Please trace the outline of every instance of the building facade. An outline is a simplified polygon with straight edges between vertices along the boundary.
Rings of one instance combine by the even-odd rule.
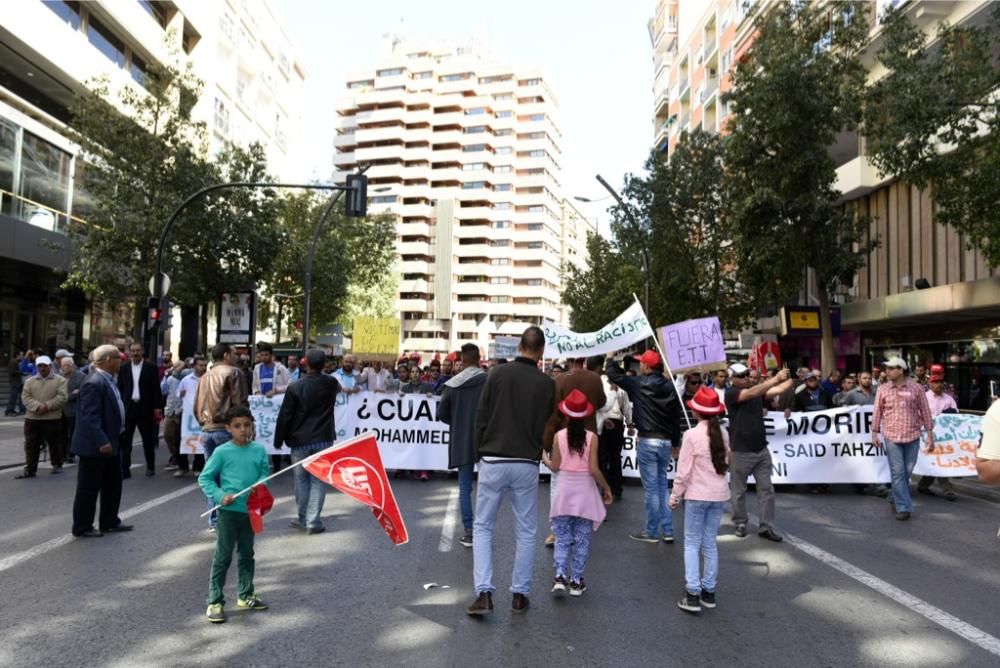
[[[190,62],[206,86],[194,112],[197,118],[206,121],[215,151],[228,139],[242,144],[258,140],[267,147],[272,172],[283,175],[298,163],[292,154],[290,136],[298,118],[296,102],[305,76],[289,39],[281,30],[267,2],[108,1],[74,2],[27,0],[0,15],[0,257],[0,354],[5,362],[15,349],[65,347],[80,351],[104,342],[122,342],[131,325],[131,308],[98,303],[79,292],[60,288],[72,254],[65,232],[70,221],[85,223],[92,204],[82,179],[87,167],[69,133],[71,100],[97,77],[106,77],[112,94],[126,87],[141,93],[146,69],[152,63]]]
[[[415,44],[387,35],[384,57],[375,67],[354,73],[347,82],[348,96],[337,104],[338,126],[335,140],[334,181],[342,183],[348,173],[368,164],[370,212],[391,211],[398,219],[397,248],[401,278],[398,308],[402,321],[403,351],[429,354],[450,351],[471,340],[485,350],[494,336],[520,334],[527,325],[549,320],[566,323],[568,315],[561,303],[563,262],[584,263],[586,233],[595,229],[560,193],[560,136],[557,100],[538,71],[516,69],[489,58],[481,48]]]

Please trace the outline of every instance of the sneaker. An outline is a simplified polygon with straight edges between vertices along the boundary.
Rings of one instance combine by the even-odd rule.
[[[950,502],[954,502],[957,501],[957,497],[956,493],[952,491],[953,492],[946,492],[945,495],[945,499]]]
[[[306,529],[306,525],[298,519],[289,520],[288,525],[293,528],[302,530]]]
[[[665,543],[674,543],[674,536],[671,534],[664,534],[662,537],[662,541]]]
[[[472,532],[466,531],[463,536],[459,539],[459,543],[464,547],[469,548],[473,548],[473,536]]]
[[[466,609],[467,615],[474,616],[484,616],[493,613],[494,610],[492,598],[492,593],[488,591],[484,591],[479,594],[473,604]]]
[[[209,621],[213,623],[222,623],[226,621],[226,617],[224,611],[224,606],[221,604],[212,604],[207,607],[206,615]]]
[[[216,533],[216,527],[214,526],[209,526],[208,528],[208,532],[213,534]]]
[[[309,527],[305,530],[307,535],[314,535],[324,533],[326,530],[325,526],[320,526],[316,527]]]
[[[687,612],[695,614],[700,613],[702,609],[699,595],[690,593],[685,591],[684,596],[679,600],[677,604],[679,608]]]
[[[775,542],[779,542],[779,543],[783,541],[783,537],[772,529],[769,527],[758,532],[758,536],[765,539]]]
[[[241,598],[237,600],[237,607],[246,609],[262,611],[267,610],[269,606],[263,601],[257,593],[254,593],[246,599]]]
[[[637,541],[642,542],[654,544],[660,542],[656,537],[648,535],[645,531],[640,531],[642,532],[633,533],[629,535],[630,538]]]
[[[583,578],[580,578],[578,581],[574,580],[570,582],[570,595],[576,597],[582,596],[587,590],[586,584]]]
[[[36,473],[32,472],[25,471],[13,477],[16,479],[25,479],[32,478],[36,477]]]
[[[520,593],[514,593],[512,600],[512,613],[524,613],[528,610],[530,603],[528,596]]]
[[[179,469],[180,468],[176,465],[172,464],[169,464],[164,467],[165,472],[166,471],[175,471]]]
[[[743,538],[747,536],[747,528],[745,524],[739,524],[735,526],[734,533],[738,538]]]
[[[700,597],[700,603],[704,608],[713,609],[716,607],[715,593],[702,589]]]
[[[545,547],[554,548],[555,542],[555,538],[554,534],[549,534],[544,541]]]
[[[896,520],[903,521],[909,520],[911,516],[911,512],[902,511],[896,513],[895,518]]]
[[[53,466],[50,470],[50,475],[55,474],[61,474],[62,472],[62,467],[61,465],[59,466]]]
[[[567,582],[564,576],[559,575],[555,577],[553,581],[553,585],[551,591],[552,594],[558,597],[560,597],[567,592]]]
[[[182,478],[186,477],[189,473],[188,471],[178,470],[176,470],[173,475],[173,478]]]

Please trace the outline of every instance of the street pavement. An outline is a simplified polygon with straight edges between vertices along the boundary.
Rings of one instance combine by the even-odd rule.
[[[286,526],[294,507],[290,476],[280,477],[272,486],[277,503],[256,543],[257,586],[272,609],[249,613],[234,608],[235,560],[227,584],[229,623],[216,626],[204,621],[205,593],[215,540],[199,517],[206,505],[192,478],[173,479],[168,472],[126,480],[122,510],[135,532],[75,540],[68,535],[75,476],[71,465],[63,475],[47,475],[44,465],[36,479],[13,480],[17,469],[0,470],[0,580],[2,584],[0,666],[411,666],[655,666],[1000,666],[1000,619],[997,608],[1000,505],[965,496],[958,503],[918,496],[912,522],[894,522],[885,501],[839,489],[821,496],[788,489],[778,495],[777,525],[794,539],[779,545],[752,536],[738,540],[726,519],[720,538],[721,569],[717,608],[692,617],[674,606],[683,589],[682,543],[649,545],[627,539],[642,522],[641,488],[630,485],[595,537],[586,577],[589,590],[582,598],[550,599],[551,553],[541,545],[547,529],[540,520],[531,607],[526,615],[511,614],[509,588],[514,546],[510,509],[502,511],[495,543],[495,615],[486,619],[467,618],[463,608],[472,601],[471,551],[459,545],[455,481],[440,475],[426,483],[404,479],[392,483],[411,536],[408,545],[394,547],[366,509],[331,490],[324,512],[328,533],[308,536]],[[548,487],[542,484],[539,497],[540,519],[547,517]],[[680,537],[682,511],[674,519]]]

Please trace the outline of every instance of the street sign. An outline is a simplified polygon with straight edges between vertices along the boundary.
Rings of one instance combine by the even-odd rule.
[[[162,276],[162,296],[166,296],[169,292],[171,286],[171,282],[168,275],[164,273]],[[155,275],[149,279],[148,287],[150,295],[155,297]]]
[[[344,344],[343,329],[343,325],[337,324],[329,324],[317,327],[317,336],[315,340],[318,345],[338,346]]]

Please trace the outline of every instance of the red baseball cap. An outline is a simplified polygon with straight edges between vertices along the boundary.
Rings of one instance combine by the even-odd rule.
[[[660,354],[654,350],[648,350],[641,354],[642,355],[633,356],[633,359],[640,362],[640,363],[650,367],[654,367],[661,364],[662,362]]]

